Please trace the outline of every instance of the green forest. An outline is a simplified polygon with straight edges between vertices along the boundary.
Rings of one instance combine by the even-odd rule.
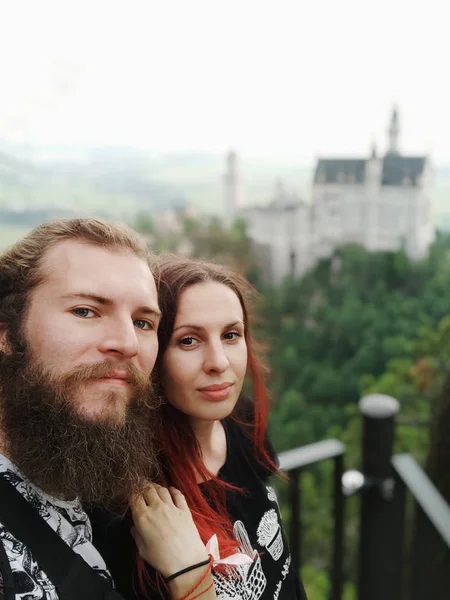
[[[439,233],[426,261],[412,262],[403,250],[372,253],[354,245],[341,248],[329,259],[323,260],[301,279],[288,278],[277,288],[269,286],[252,252],[243,222],[237,222],[232,230],[226,230],[214,219],[206,224],[187,217],[184,222],[184,235],[194,255],[228,264],[246,274],[260,294],[254,312],[256,337],[263,347],[270,371],[269,384],[272,402],[270,421],[270,434],[276,450],[281,451],[332,437],[342,440],[347,446],[345,469],[359,467],[361,419],[357,407],[358,400],[367,393],[382,392],[396,397],[402,406],[397,422],[396,452],[411,452],[423,466],[446,499],[450,503],[450,440],[447,431],[450,420],[449,372],[450,356],[450,234]],[[310,597],[316,600],[326,600],[329,587],[327,572],[331,542],[331,464],[324,462],[303,475],[302,486],[304,509],[302,515],[303,577]],[[355,590],[358,499],[349,499],[346,508],[346,577],[345,600],[356,599]],[[181,238],[152,234],[152,245],[155,250],[176,250]],[[285,526],[289,521],[285,484],[279,483]],[[151,220],[142,216],[134,226],[142,233],[152,233]]]

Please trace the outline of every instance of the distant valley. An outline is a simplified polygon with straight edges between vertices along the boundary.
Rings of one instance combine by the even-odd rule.
[[[25,231],[47,218],[66,215],[94,215],[119,219],[131,222],[138,213],[161,211],[167,208],[182,208],[189,205],[197,208],[200,213],[222,215],[224,210],[222,181],[225,168],[225,157],[211,154],[189,155],[148,156],[131,150],[113,149],[89,150],[75,160],[34,160],[0,151],[0,248],[8,245]],[[272,158],[249,159],[240,161],[245,205],[266,204],[272,198],[276,179],[281,179],[286,189],[308,200],[314,165],[301,165],[292,160]],[[435,169],[435,183],[433,195],[436,224],[443,228],[450,228],[450,168]]]

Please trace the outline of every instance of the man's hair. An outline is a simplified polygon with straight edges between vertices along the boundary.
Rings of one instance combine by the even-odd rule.
[[[45,280],[45,272],[42,266],[45,257],[48,251],[60,242],[67,240],[74,240],[119,252],[129,252],[141,258],[151,265],[151,255],[144,240],[135,232],[124,225],[92,218],[78,218],[53,220],[39,226],[0,255],[0,326],[6,329],[7,337],[18,335],[31,292]]]

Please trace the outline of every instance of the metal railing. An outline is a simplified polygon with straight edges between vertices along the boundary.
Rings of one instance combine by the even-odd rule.
[[[301,532],[301,510],[302,506],[301,487],[301,478],[302,470],[325,460],[334,460],[333,493],[333,525],[332,558],[330,568],[331,600],[340,600],[342,595],[343,575],[342,563],[343,561],[344,499],[342,490],[343,458],[346,448],[344,444],[338,440],[330,439],[287,451],[279,454],[280,468],[289,474],[289,491],[291,511],[291,517],[289,537],[293,568],[297,572],[302,563]]]
[[[293,565],[297,572],[302,563],[301,528],[302,503],[301,476],[304,469],[325,460],[334,460],[333,493],[333,522],[332,559],[330,567],[330,600],[341,600],[343,584],[344,526],[344,505],[346,496],[360,494],[360,533],[358,557],[358,600],[430,600],[446,589],[450,598],[450,507],[423,470],[410,454],[392,456],[395,434],[395,418],[399,410],[399,402],[395,399],[380,393],[364,397],[359,404],[363,419],[361,459],[361,471],[344,471],[345,445],[338,440],[332,439],[284,452],[279,455],[281,469],[289,474],[289,492],[291,512],[290,541]],[[409,537],[413,543],[405,544],[407,492],[413,498],[416,509],[414,535]],[[435,576],[434,568],[437,558],[432,552],[438,542],[446,551],[441,558],[440,580]]]
[[[410,567],[406,572],[406,576],[400,580],[399,587],[403,596],[415,600],[422,600],[430,598],[442,598],[443,590],[447,590],[447,597],[450,597],[450,507],[414,458],[409,454],[402,454],[392,457],[392,464],[394,471],[396,494],[397,517],[400,522],[405,523],[405,515],[406,493],[409,492],[415,502],[415,529],[408,555],[410,559]],[[400,564],[405,554],[404,534],[397,543]],[[435,545],[440,542],[441,549],[446,548],[445,554],[439,558]],[[436,573],[435,567],[442,560],[445,564],[440,566],[440,572]]]

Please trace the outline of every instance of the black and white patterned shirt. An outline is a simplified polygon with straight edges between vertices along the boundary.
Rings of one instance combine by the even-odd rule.
[[[38,511],[40,515],[59,536],[95,570],[110,580],[110,576],[103,559],[92,543],[92,531],[90,521],[79,500],[67,501],[58,500],[48,495],[37,487],[21,473],[13,463],[0,454],[0,474],[10,482]],[[17,539],[0,523],[0,542],[4,547],[14,579],[17,600],[58,600],[58,595],[53,584],[42,570],[30,551],[22,542]],[[0,572],[0,599],[2,596],[3,585]]]
[[[287,540],[283,527],[280,509],[275,491],[270,485],[269,472],[257,462],[254,456],[253,442],[244,435],[240,425],[228,417],[223,422],[227,439],[227,460],[218,473],[219,478],[241,489],[244,493],[234,492],[228,493],[227,506],[230,516],[234,522],[234,534],[238,543],[238,550],[254,559],[251,565],[229,568],[222,574],[214,574],[215,588],[218,600],[306,600],[306,596],[302,583],[294,572]],[[267,450],[276,462],[276,455],[266,438]],[[201,485],[207,491],[208,482]]]

